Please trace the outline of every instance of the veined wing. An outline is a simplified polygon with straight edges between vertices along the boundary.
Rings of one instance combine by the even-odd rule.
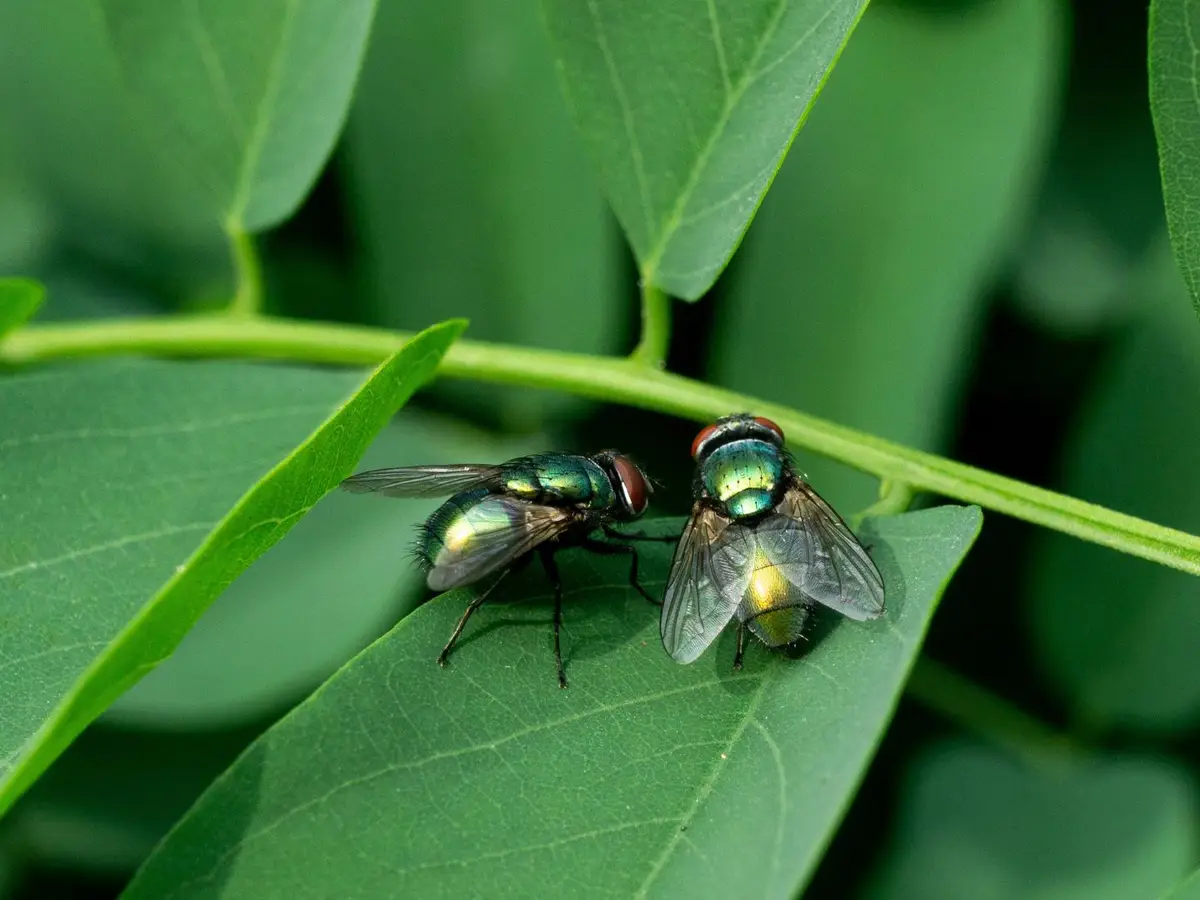
[[[660,633],[664,647],[670,656],[680,663],[691,663],[703,653],[733,616],[746,583],[744,578],[737,584],[727,584],[721,580],[727,573],[718,572],[712,553],[713,545],[734,526],[717,512],[697,502],[678,543],[668,579],[660,621]],[[741,577],[735,571],[731,577]]]
[[[441,465],[375,469],[353,475],[341,483],[342,489],[355,493],[379,493],[386,496],[408,498],[439,497],[478,487],[490,487],[499,483],[501,479],[501,467],[493,465]]]
[[[539,545],[560,535],[577,522],[576,516],[571,510],[531,503],[504,495],[489,495],[464,511],[442,536],[434,536],[435,548],[426,582],[433,591],[444,591],[472,583],[489,574],[499,570]]]
[[[795,550],[794,546],[781,545],[770,526],[772,519],[783,517],[771,516],[756,526],[733,526],[726,530],[712,550],[713,566],[719,581],[728,593],[726,600],[733,605],[739,620],[769,647],[778,647],[794,643],[802,637],[810,614],[811,605],[804,591],[787,576],[787,559]]]
[[[779,572],[809,600],[831,608],[852,619],[862,621],[878,618],[884,612],[885,591],[882,577],[868,553],[838,514],[807,484],[797,479],[772,515],[763,520],[753,531],[758,551],[773,563]]]

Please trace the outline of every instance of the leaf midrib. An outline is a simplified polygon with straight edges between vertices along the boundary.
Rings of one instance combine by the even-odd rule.
[[[741,720],[735,729],[723,751],[718,755],[709,775],[697,788],[691,804],[679,820],[668,841],[634,896],[640,900],[647,897],[650,888],[659,876],[682,840],[687,827],[691,824],[703,803],[709,796],[732,755],[733,748],[740,741],[751,721],[755,718],[769,679],[766,675],[758,676],[758,684]],[[747,679],[753,676],[740,676]]]

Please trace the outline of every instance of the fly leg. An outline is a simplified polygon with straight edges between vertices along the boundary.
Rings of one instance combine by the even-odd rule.
[[[650,603],[657,606],[661,606],[663,602],[652,597],[640,583],[638,578],[639,564],[639,557],[636,547],[626,544],[612,544],[596,540],[587,539],[581,544],[584,549],[603,555],[611,555],[625,553],[630,555],[629,583],[634,588]]]
[[[734,671],[740,671],[743,666],[744,642],[744,635],[745,627],[744,623],[739,622],[737,633],[737,643],[733,667]]]
[[[468,620],[487,598],[495,587],[512,571],[511,567],[502,571],[496,579],[473,599],[458,622],[448,641],[437,658],[439,666],[445,666],[449,655],[463,631]]]
[[[561,579],[554,556],[555,548],[543,546],[539,550],[539,555],[548,578],[553,586],[555,603],[553,624],[555,653],[558,679],[560,687],[564,689],[568,687],[561,651],[560,635],[562,620],[562,612],[563,592]]]
[[[605,524],[602,529],[605,535],[611,538],[620,540],[654,542],[667,543],[676,543],[679,539],[679,535],[661,536],[653,536],[647,535],[643,532],[624,532]]]

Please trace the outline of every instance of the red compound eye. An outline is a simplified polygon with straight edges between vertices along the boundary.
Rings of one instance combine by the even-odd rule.
[[[691,455],[694,459],[697,457],[700,447],[716,430],[718,425],[714,423],[707,426],[698,433],[693,442],[691,449]]]
[[[645,477],[638,466],[625,456],[617,456],[612,459],[612,464],[624,491],[630,510],[636,515],[640,515],[647,506],[649,490]]]
[[[784,436],[781,428],[773,421],[764,417],[755,417],[753,421],[769,429],[777,434],[781,443],[784,442]]]

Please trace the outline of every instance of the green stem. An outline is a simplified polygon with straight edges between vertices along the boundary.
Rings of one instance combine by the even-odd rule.
[[[252,236],[237,226],[230,225],[227,229],[234,268],[236,286],[234,295],[227,309],[228,314],[235,317],[247,318],[259,315],[262,311],[263,294],[261,266]]]
[[[1001,697],[994,694],[927,656],[920,656],[905,687],[907,696],[972,732],[1035,763],[1059,760],[1079,751],[1072,741]]]
[[[784,428],[791,443],[836,459],[875,476],[993,510],[1184,571],[1200,575],[1200,538],[1044,489],[894,443],[790,409],[657,370],[627,360],[460,341],[449,350],[439,371],[444,376],[560,390],[607,402],[619,403],[705,422],[734,411],[747,410],[770,417]],[[376,328],[265,318],[235,319],[222,316],[109,321],[75,324],[33,325],[17,331],[0,343],[0,363],[20,364],[47,360],[125,354],[202,357],[223,356],[266,358],[349,365],[374,365],[396,350],[411,335]]]
[[[669,346],[671,330],[671,298],[659,289],[648,282],[643,282],[642,293],[642,330],[639,343],[630,356],[631,360],[641,365],[658,369],[665,367]]]
[[[853,526],[856,530],[863,520],[867,517],[893,515],[904,512],[910,505],[915,492],[912,486],[907,483],[884,477],[880,482],[879,498],[876,502],[855,516],[852,521]]]

